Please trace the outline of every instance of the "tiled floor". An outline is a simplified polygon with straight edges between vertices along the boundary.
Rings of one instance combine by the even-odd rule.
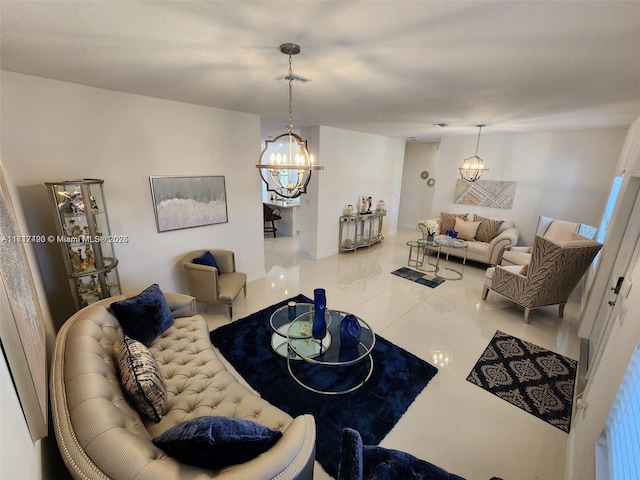
[[[564,469],[567,434],[466,381],[466,377],[496,331],[500,330],[577,360],[579,353],[579,341],[576,335],[579,306],[576,292],[566,307],[564,320],[557,317],[557,306],[532,311],[529,326],[523,322],[523,310],[495,294],[490,293],[487,301],[480,300],[485,266],[467,263],[462,281],[448,281],[433,289],[389,274],[394,270],[407,264],[409,249],[404,242],[417,236],[415,231],[401,230],[396,236],[388,237],[379,245],[352,253],[339,254],[317,261],[297,255],[298,238],[265,238],[266,277],[248,284],[247,299],[240,297],[234,302],[234,320],[238,319],[298,293],[312,297],[314,288],[325,287],[329,307],[351,312],[365,319],[378,334],[438,367],[439,372],[380,445],[409,452],[470,480],[482,480],[497,476],[507,480],[558,480],[564,478]],[[225,307],[198,305],[212,328],[228,322]],[[329,478],[317,464],[315,479]],[[449,359],[447,364],[438,365],[439,358]]]

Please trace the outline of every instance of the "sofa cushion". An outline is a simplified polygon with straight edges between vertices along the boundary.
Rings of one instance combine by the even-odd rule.
[[[203,468],[221,468],[229,465],[243,463],[253,459],[273,446],[282,435],[281,431],[272,429],[251,421],[240,419],[217,416],[206,416],[196,418],[176,425],[153,439],[154,444],[163,450],[169,455],[185,463]]]
[[[456,218],[455,222],[455,226],[454,230],[458,233],[457,238],[464,240],[471,241],[475,240],[476,233],[480,225],[480,222],[465,221],[460,218]]]
[[[219,271],[219,268],[214,256],[211,252],[207,250],[203,255],[192,259],[192,263],[203,265],[217,268]]]
[[[489,243],[499,234],[500,228],[504,222],[504,220],[499,220],[486,218],[478,215],[474,213],[474,221],[480,222],[475,238],[476,240],[484,242]]]
[[[440,232],[445,232],[448,230],[455,230],[455,222],[457,217],[463,220],[467,220],[467,214],[459,214],[442,212],[441,215],[440,228]]]
[[[110,307],[120,324],[125,334],[147,346],[162,333],[173,324],[174,319],[170,309],[158,285],[153,284],[138,295],[124,300],[111,303]]]
[[[166,387],[157,363],[148,349],[141,343],[125,335],[118,354],[118,364],[121,384],[138,412],[158,423],[166,411]]]

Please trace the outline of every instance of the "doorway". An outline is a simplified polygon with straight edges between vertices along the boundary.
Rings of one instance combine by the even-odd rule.
[[[590,330],[580,337],[588,338],[589,351],[588,356],[588,367],[586,375],[587,383],[591,373],[596,371],[608,338],[615,321],[625,314],[620,305],[619,297],[623,297],[630,286],[630,280],[626,277],[632,258],[640,239],[640,171],[635,171],[630,175],[629,184],[619,200],[619,212],[612,229],[611,235],[607,240],[604,248],[609,250],[609,254],[611,267],[608,275],[601,275],[605,278],[598,286],[594,283],[593,287],[603,292],[602,300],[597,307],[597,314]],[[604,254],[600,268],[606,268]],[[587,325],[582,325],[581,330],[586,329]],[[585,318],[591,318],[586,313]]]

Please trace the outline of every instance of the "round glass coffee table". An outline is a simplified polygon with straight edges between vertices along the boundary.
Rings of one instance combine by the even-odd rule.
[[[284,357],[292,354],[294,359],[301,359],[292,350],[288,348],[287,337],[289,334],[293,338],[308,338],[311,334],[311,325],[310,320],[297,322],[295,331],[288,332],[291,324],[298,316],[315,312],[313,303],[304,303],[288,302],[290,303],[277,309],[270,317],[270,324],[272,332],[271,339],[271,345],[273,350],[280,355]],[[323,340],[323,348],[328,348],[332,338],[328,335]],[[325,317],[327,324],[331,324],[331,317],[328,313]],[[310,317],[312,322],[313,316]]]
[[[467,241],[446,237],[439,237],[434,240],[440,247],[438,251],[438,264],[444,247],[445,251],[444,268],[439,271],[441,272],[436,272],[436,276],[442,278],[449,280],[459,280],[463,278],[464,268],[466,264],[467,255],[469,244]],[[446,249],[461,249],[462,264],[459,270],[449,267],[449,250]],[[447,272],[450,272],[454,275],[447,274]]]
[[[416,241],[422,249],[422,260],[421,265],[418,266],[418,270],[424,271],[428,273],[436,273],[439,268],[439,256],[440,244],[439,244],[432,240],[420,239]],[[435,263],[429,260],[433,258],[432,254],[436,255],[435,256]],[[428,257],[425,262],[425,256]]]
[[[295,381],[305,388],[314,392],[327,395],[336,395],[345,394],[356,390],[366,383],[372,375],[374,367],[372,352],[376,342],[376,337],[370,326],[362,318],[356,317],[361,327],[361,336],[357,346],[348,348],[340,344],[340,327],[341,321],[348,313],[340,311],[326,309],[331,319],[327,324],[327,336],[331,338],[327,347],[325,340],[321,341],[312,337],[310,329],[307,336],[301,334],[301,325],[307,325],[313,321],[313,311],[301,314],[289,325],[286,342],[291,354],[287,355],[287,365],[290,374]],[[320,380],[323,370],[327,370],[325,376],[330,379],[335,378],[335,381],[328,380],[323,384]],[[301,362],[294,362],[295,357],[302,359],[306,365],[300,366]]]

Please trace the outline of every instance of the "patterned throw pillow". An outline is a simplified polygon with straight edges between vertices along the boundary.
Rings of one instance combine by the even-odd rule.
[[[444,233],[448,230],[455,230],[455,223],[457,217],[463,220],[467,220],[467,214],[460,214],[446,213],[442,212],[441,215],[440,229],[440,233]]]
[[[166,410],[166,386],[157,363],[148,349],[141,343],[125,335],[118,356],[118,362],[121,384],[138,412],[159,423]]]
[[[467,221],[457,218],[455,222],[455,226],[454,230],[458,232],[457,238],[464,240],[471,241],[475,240],[476,233],[481,222],[475,222]]]
[[[496,237],[498,236],[500,228],[504,222],[503,220],[496,220],[483,217],[474,214],[474,221],[479,221],[480,225],[476,234],[476,240],[484,242],[489,243]]]

